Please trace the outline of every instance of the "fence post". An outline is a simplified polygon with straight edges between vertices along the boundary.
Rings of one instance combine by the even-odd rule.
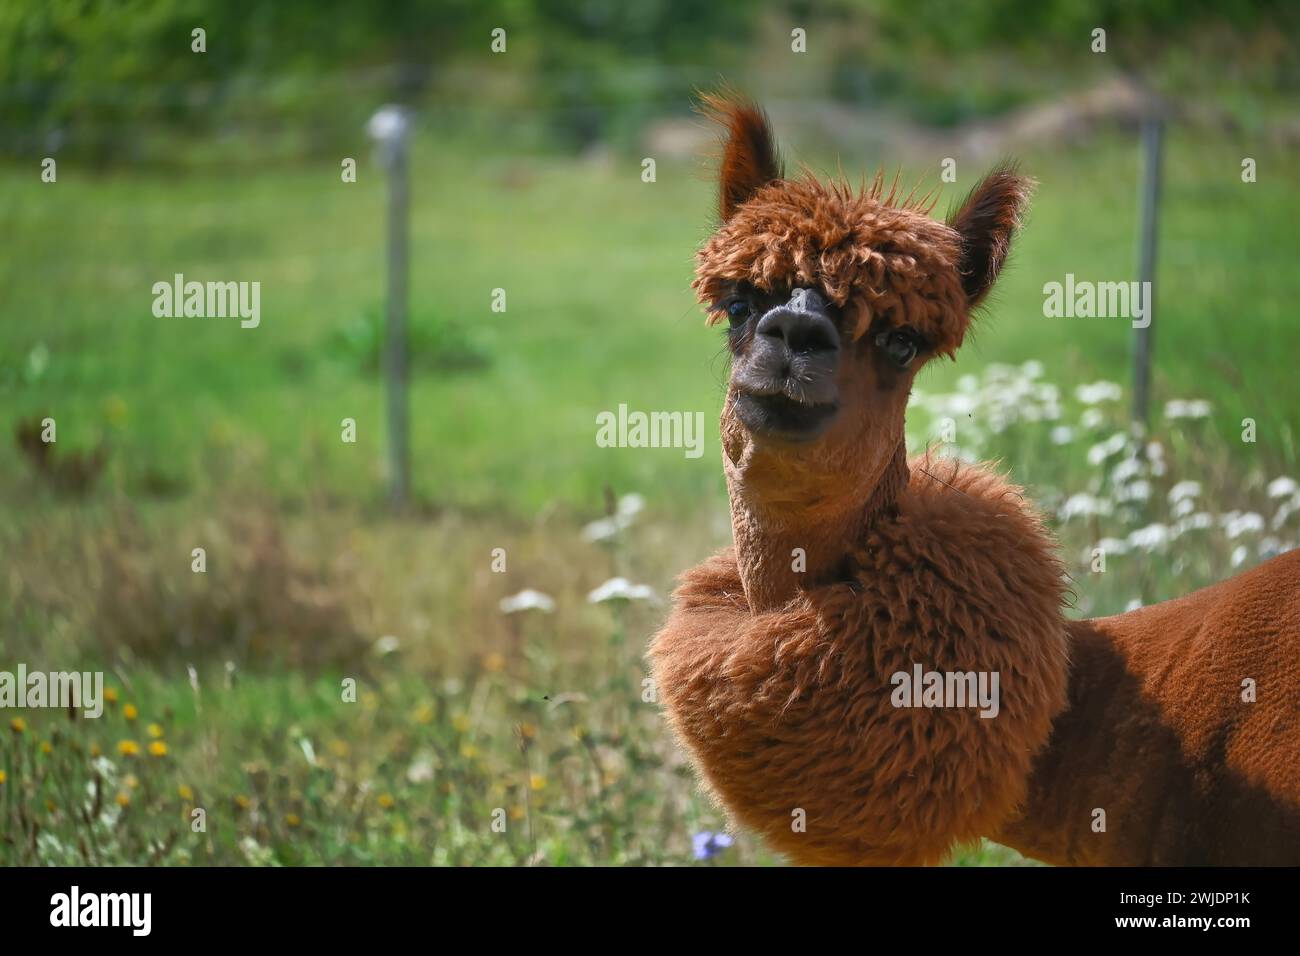
[[[1141,128],[1142,174],[1139,187],[1139,246],[1138,251],[1140,292],[1146,292],[1146,313],[1142,327],[1135,329],[1134,351],[1133,420],[1145,427],[1148,423],[1150,391],[1150,370],[1152,354],[1156,293],[1155,275],[1164,124],[1161,106],[1155,98],[1149,98],[1144,114]]]
[[[404,108],[396,106],[385,106],[375,113],[368,125],[368,131],[378,144],[380,159],[388,174],[388,207],[387,240],[388,265],[385,337],[383,352],[383,372],[385,380],[387,417],[387,475],[390,504],[396,511],[406,507],[410,495],[409,410],[408,388],[409,362],[407,343],[409,202],[407,151],[410,117]]]

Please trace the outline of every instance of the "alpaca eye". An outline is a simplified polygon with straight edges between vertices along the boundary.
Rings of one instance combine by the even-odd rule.
[[[743,299],[735,299],[726,308],[729,319],[733,324],[743,321],[750,315],[751,309],[749,302]]]
[[[919,350],[919,343],[913,332],[901,329],[893,329],[881,333],[876,336],[876,344],[894,364],[900,368],[905,368],[913,361]]]

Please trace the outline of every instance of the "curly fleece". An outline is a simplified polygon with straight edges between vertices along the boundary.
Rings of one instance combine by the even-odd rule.
[[[779,611],[752,614],[730,549],[685,574],[675,595],[675,610],[651,646],[654,675],[675,732],[694,757],[710,789],[738,821],[799,862],[817,864],[924,864],[942,861],[955,842],[974,840],[1001,825],[1025,798],[1032,756],[1043,746],[1066,699],[1067,650],[1060,567],[1036,516],[1024,506],[1019,491],[986,470],[931,462],[928,473],[916,469],[892,516],[876,522],[852,556],[854,571],[847,581],[805,590]],[[927,670],[999,672],[1003,708],[996,719],[981,718],[975,708],[897,708],[891,702],[891,676],[920,664]]]
[[[836,306],[856,312],[855,334],[860,335],[879,320],[894,326],[911,325],[939,353],[950,354],[961,344],[967,323],[967,300],[958,271],[962,250],[961,238],[956,229],[925,214],[925,202],[898,201],[893,190],[886,192],[880,176],[857,193],[844,183],[822,184],[812,179],[778,180],[761,187],[710,237],[698,254],[699,270],[694,286],[701,300],[709,306],[724,298],[730,283],[747,282],[766,292],[798,286],[818,286]]]

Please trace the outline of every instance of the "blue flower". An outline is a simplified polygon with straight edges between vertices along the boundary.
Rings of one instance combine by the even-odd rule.
[[[693,848],[695,860],[706,860],[714,857],[733,845],[733,838],[725,833],[716,833],[705,831],[693,835]]]

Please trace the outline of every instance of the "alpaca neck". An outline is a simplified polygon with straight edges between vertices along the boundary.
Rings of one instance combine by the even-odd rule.
[[[728,462],[727,476],[738,567],[751,612],[779,609],[795,597],[799,589],[832,581],[844,575],[848,555],[863,542],[864,533],[880,515],[890,512],[909,479],[905,446],[902,440],[879,473],[858,484],[826,494],[792,493],[780,468],[755,456],[740,464]],[[774,486],[783,488],[776,501],[763,491]]]

